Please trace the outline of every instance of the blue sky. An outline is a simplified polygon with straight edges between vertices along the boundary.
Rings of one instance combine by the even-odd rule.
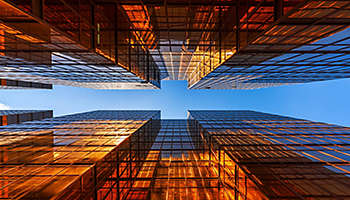
[[[247,109],[289,116],[317,121],[332,123],[348,126],[350,126],[350,119],[347,114],[350,113],[349,101],[350,97],[349,87],[350,85],[350,79],[340,79],[340,80],[317,82],[305,84],[292,85],[251,90],[187,90],[187,81],[162,81],[162,90],[100,90],[60,86],[55,85],[53,90],[0,90],[0,103],[5,105],[12,109],[53,109],[55,116],[86,111],[102,109],[151,109],[162,110],[162,119],[187,118],[187,110],[206,109],[221,109],[225,110],[236,109]]]

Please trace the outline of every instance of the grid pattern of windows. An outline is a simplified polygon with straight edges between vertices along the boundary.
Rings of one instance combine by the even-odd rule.
[[[210,163],[207,148],[204,147],[196,125],[194,121],[182,120],[161,120],[161,127],[157,136],[152,145],[151,149],[148,153],[147,157],[135,181],[125,199],[190,199],[230,199],[221,187],[217,171]]]
[[[141,39],[134,35],[118,33],[115,29],[129,29],[130,23],[118,9],[117,4],[93,3],[89,0],[73,1],[56,0],[46,1],[11,1],[1,0],[0,5],[0,78],[4,78],[42,83],[59,84],[100,89],[124,89],[151,88],[155,89],[160,87],[158,69],[152,60],[147,49],[131,45]]]
[[[52,89],[52,85],[51,84],[47,84],[31,82],[14,80],[2,79],[0,79],[0,89]]]
[[[197,120],[204,130],[204,137],[210,148],[219,157],[220,163],[226,167],[221,176],[223,181],[235,188],[235,197],[245,199],[345,199],[350,198],[349,188],[350,168],[349,146],[350,142],[350,128],[281,116],[249,111],[190,111],[190,118]],[[249,192],[248,184],[254,183],[253,192]],[[258,197],[254,195],[259,193]]]
[[[209,74],[200,81],[195,88],[229,89],[235,88],[238,89],[249,89],[297,83],[303,83],[349,77],[349,56],[348,51],[350,48],[350,30],[349,28],[315,42],[295,48],[281,55],[277,50],[270,50],[264,49],[259,55],[260,57],[253,53],[247,51],[240,56],[233,58]]]
[[[350,129],[334,125],[250,111],[189,111],[189,120],[160,120],[160,111],[95,111],[70,115],[15,125],[0,127],[0,198],[5,199],[84,199],[88,200],[143,199],[216,199],[220,200],[229,199],[259,200],[276,199],[350,199],[349,187],[350,171]]]
[[[0,110],[0,126],[2,126],[12,124],[17,124],[22,123],[28,121],[40,120],[53,117],[53,112],[48,110]]]
[[[349,48],[350,0],[199,0],[183,1],[175,0],[159,1],[145,0],[141,1],[127,0],[106,1],[102,0],[66,0],[36,1],[20,0],[16,1],[0,0],[0,78],[14,79],[53,84],[60,84],[84,87],[118,89],[143,88],[160,88],[160,80],[187,80],[190,89],[248,89],[289,84],[328,80],[349,77]]]
[[[197,68],[189,82],[192,89],[250,89],[296,83],[303,83],[349,77],[348,63],[349,49],[349,23],[350,16],[349,11],[350,5],[350,1],[323,1],[314,0],[310,1],[305,1],[299,4],[294,1],[294,7],[288,11],[283,9],[288,1],[275,1],[274,7],[256,8],[264,11],[257,14],[255,9],[249,9],[246,15],[239,20],[239,34],[238,39],[240,42],[236,46],[236,51],[227,59],[222,62],[221,66],[212,68]],[[250,24],[250,21],[263,23],[257,24]],[[264,21],[258,21],[264,18]]]
[[[113,176],[119,168],[117,164],[119,160],[132,158],[130,151],[123,150],[133,143],[131,141],[149,138],[151,133],[148,129],[156,124],[152,119],[159,120],[160,112],[156,111],[96,111],[31,122],[27,122],[20,125],[8,125],[0,128],[0,199],[95,199],[105,191],[98,191],[106,182],[108,177]],[[133,166],[126,165],[130,162],[124,162],[121,166],[128,169],[128,173],[135,171]]]

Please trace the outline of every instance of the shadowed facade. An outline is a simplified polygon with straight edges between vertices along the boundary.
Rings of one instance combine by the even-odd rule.
[[[0,110],[0,126],[3,126],[13,124],[19,124],[24,122],[29,121],[41,120],[47,118],[52,118],[53,116],[53,112],[49,110]]]

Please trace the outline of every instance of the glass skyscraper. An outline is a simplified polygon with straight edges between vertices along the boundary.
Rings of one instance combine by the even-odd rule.
[[[346,78],[350,78],[350,0],[0,0],[0,89],[52,89],[54,84],[99,89],[161,89],[161,80],[186,80],[190,89],[250,89]],[[30,110],[0,110],[0,199],[46,200],[188,200],[316,200],[350,200],[350,128],[271,114],[245,110],[228,111],[210,110],[189,110],[187,119],[162,119],[160,111],[148,110],[104,110],[54,117],[52,111]]]
[[[290,84],[329,80],[350,77],[349,63],[350,33],[349,0],[165,0],[78,0],[0,0],[0,78],[50,84],[57,84],[100,89],[160,89],[160,80],[187,80],[189,89],[250,89]]]
[[[349,199],[350,169],[350,129],[346,127],[251,111],[203,111],[188,111],[188,119],[178,120],[161,120],[159,111],[96,111],[71,115],[24,123],[20,125],[11,125],[0,127],[1,140],[0,165],[0,198],[5,199],[186,199],[245,199],[249,200],[268,199]]]
[[[117,183],[125,187],[122,181],[115,182],[115,178],[134,177],[141,165],[134,165],[134,160],[144,160],[149,147],[143,141],[151,142],[158,132],[152,131],[152,127],[159,127],[160,111],[97,111],[91,112],[52,118],[39,121],[27,122],[20,125],[11,125],[0,127],[1,140],[0,195],[1,199],[101,199],[105,194],[105,187],[116,187]],[[113,185],[109,185],[109,180],[113,180]],[[130,185],[130,181],[123,182]]]
[[[230,188],[234,188],[234,199],[350,199],[349,189],[350,167],[349,147],[350,141],[349,128],[328,124],[251,111],[189,111],[189,118],[197,121],[203,130],[203,137],[218,163],[219,172],[222,182]]]

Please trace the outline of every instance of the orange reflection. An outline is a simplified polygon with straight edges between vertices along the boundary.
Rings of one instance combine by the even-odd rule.
[[[2,177],[0,181],[0,193],[2,198],[21,199],[19,198],[38,199],[70,199],[77,198],[83,199],[91,195],[95,188],[105,183],[106,179],[115,170],[115,165],[110,165],[117,160],[114,155],[120,146],[127,141],[130,137],[134,133],[148,121],[143,120],[89,120],[85,121],[78,121],[56,126],[44,131],[2,131],[0,154],[0,176]],[[92,181],[95,177],[96,182]]]
[[[125,11],[128,16],[130,21],[132,24],[133,28],[143,30],[145,31],[132,31],[132,32],[135,36],[142,46],[143,50],[151,49],[155,48],[155,44],[156,40],[154,33],[152,31],[152,26],[148,15],[148,11],[146,6],[138,5],[122,5],[122,7]],[[131,45],[131,40],[130,43]]]
[[[5,50],[5,34],[4,30],[0,29],[0,50]],[[4,52],[0,52],[0,55],[3,56],[6,54]]]
[[[44,43],[44,41],[40,39],[38,39],[32,36],[26,34],[20,31],[10,27],[4,24],[0,23],[0,30],[2,33],[0,32],[0,35],[4,35],[4,32],[6,32],[10,34],[12,34],[21,39],[25,40],[29,42],[36,43]],[[3,44],[5,41],[4,37],[3,36],[3,41],[0,40],[0,47],[2,42]]]

